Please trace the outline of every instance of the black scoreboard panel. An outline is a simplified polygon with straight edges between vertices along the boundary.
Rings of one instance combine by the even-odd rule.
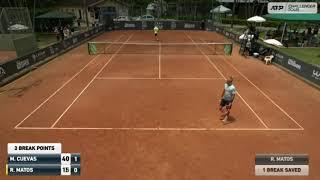
[[[8,143],[8,154],[6,168],[6,174],[9,176],[79,176],[81,173],[81,158],[80,153],[61,153],[61,143]]]

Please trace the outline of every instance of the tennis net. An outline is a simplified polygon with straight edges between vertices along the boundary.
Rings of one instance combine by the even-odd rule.
[[[176,55],[204,55],[202,54],[209,55],[231,55],[233,46],[232,43],[156,43],[124,42],[126,43],[120,42],[88,42],[88,51],[90,55],[101,54],[154,54],[171,55],[169,54]]]

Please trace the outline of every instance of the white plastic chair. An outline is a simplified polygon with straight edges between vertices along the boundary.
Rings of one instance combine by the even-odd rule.
[[[267,65],[273,61],[271,60],[275,57],[272,55],[268,56],[265,56],[264,61],[266,62],[266,66]]]

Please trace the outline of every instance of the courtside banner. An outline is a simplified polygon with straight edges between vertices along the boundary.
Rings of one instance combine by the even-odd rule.
[[[48,57],[53,56],[71,49],[71,48],[75,47],[82,42],[95,36],[98,35],[104,31],[103,27],[97,27],[81,34],[75,35],[63,41],[58,42],[50,46],[35,51],[23,56],[10,60],[0,63],[0,86],[15,79],[20,75],[32,70],[32,66],[42,62]]]
[[[317,14],[318,10],[318,7],[316,2],[272,2],[268,3],[268,13],[271,14]]]

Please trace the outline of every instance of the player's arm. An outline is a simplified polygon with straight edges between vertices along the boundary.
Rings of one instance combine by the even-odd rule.
[[[236,90],[234,88],[234,91],[232,93],[232,102],[233,102],[236,94]]]
[[[221,99],[222,99],[225,93],[225,89],[224,88],[221,95]]]

